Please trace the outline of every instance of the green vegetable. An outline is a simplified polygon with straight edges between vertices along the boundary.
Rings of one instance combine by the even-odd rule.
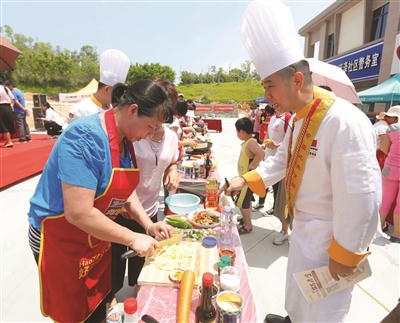
[[[185,219],[180,217],[166,217],[166,222],[172,226],[184,229],[191,229],[193,228],[191,224]]]

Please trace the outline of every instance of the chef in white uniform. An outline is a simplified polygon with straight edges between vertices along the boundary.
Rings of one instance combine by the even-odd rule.
[[[287,267],[285,309],[289,315],[285,318],[271,314],[266,315],[265,322],[344,322],[350,307],[352,295],[351,287],[312,304],[307,303],[292,274],[327,265],[335,281],[356,271],[356,266],[367,254],[367,250],[378,228],[382,189],[380,169],[375,157],[376,138],[372,125],[364,113],[348,102],[338,98],[334,94],[313,85],[308,64],[304,59],[290,11],[280,0],[268,1],[253,1],[246,10],[240,28],[241,36],[254,65],[262,80],[264,96],[279,114],[288,111],[295,112],[292,124],[276,154],[268,158],[255,170],[238,179],[232,180],[228,189],[225,183],[219,191],[229,195],[247,185],[258,195],[265,195],[265,189],[286,176],[287,201],[290,215],[294,218]]]
[[[97,91],[88,98],[81,101],[73,106],[70,110],[67,122],[70,123],[78,119],[88,115],[104,112],[111,108],[112,89],[115,84],[120,83],[125,83],[126,78],[130,65],[130,60],[124,53],[116,49],[111,49],[103,52],[100,56],[100,80]]]

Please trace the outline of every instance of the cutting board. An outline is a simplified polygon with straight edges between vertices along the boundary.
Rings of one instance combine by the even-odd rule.
[[[217,247],[209,248],[204,248],[201,244],[201,242],[182,241],[181,243],[191,247],[192,251],[192,258],[188,269],[192,269],[195,274],[195,287],[201,284],[203,272],[210,272],[215,275],[217,275],[217,266],[216,264],[219,260]],[[144,266],[138,279],[138,284],[141,285],[164,286],[171,286],[175,285],[169,280],[169,275],[170,271],[164,271],[157,268],[151,263],[151,259],[146,259]]]

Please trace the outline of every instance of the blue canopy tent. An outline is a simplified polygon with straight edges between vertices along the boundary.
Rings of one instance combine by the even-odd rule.
[[[367,90],[362,91],[358,93],[358,95],[363,103],[391,103],[392,106],[394,102],[400,102],[400,72],[388,80],[378,85]]]

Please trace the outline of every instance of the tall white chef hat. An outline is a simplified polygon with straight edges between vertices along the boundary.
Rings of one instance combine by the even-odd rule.
[[[116,49],[111,49],[103,52],[100,56],[100,82],[113,87],[116,83],[124,83],[130,66],[130,61],[126,54]]]
[[[287,66],[303,59],[304,57],[297,35],[290,9],[280,0],[254,0],[247,8],[242,19],[239,32],[250,57],[256,69],[262,80],[265,78]]]

